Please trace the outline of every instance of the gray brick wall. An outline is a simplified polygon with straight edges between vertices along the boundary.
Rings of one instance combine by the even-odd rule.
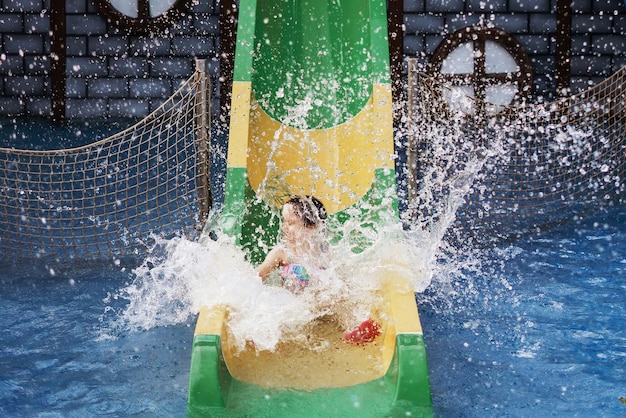
[[[163,34],[151,36],[129,34],[109,23],[100,15],[90,0],[66,0],[67,24],[67,117],[134,117],[146,115],[160,105],[194,70],[194,56],[207,58],[213,89],[213,111],[218,111],[219,67],[218,57],[219,39],[218,0],[202,0],[192,7],[192,12]],[[511,34],[527,49],[533,65],[535,98],[553,99],[555,91],[555,67],[556,0],[404,0],[405,25],[404,50],[405,57],[417,57],[424,65],[445,36],[461,28],[480,23],[491,25]],[[50,0],[0,0],[0,115],[49,115],[51,109],[50,96]],[[623,0],[573,0],[571,78],[572,90],[576,92],[600,81],[626,64],[626,7]]]
[[[192,12],[167,30],[153,35],[131,34],[109,23],[100,14],[90,0],[66,0],[67,63],[66,76],[67,118],[116,117],[143,117],[158,107],[195,69],[194,57],[207,58],[212,84],[218,85],[219,66],[217,48],[219,31],[218,0],[203,0],[192,6]],[[51,115],[50,85],[50,0],[0,0],[0,116]],[[219,96],[214,93],[212,110],[218,111]]]

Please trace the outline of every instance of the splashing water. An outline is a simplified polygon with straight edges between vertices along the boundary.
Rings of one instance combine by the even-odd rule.
[[[380,277],[392,269],[402,277],[409,277],[412,290],[422,294],[435,279],[435,289],[429,294],[430,304],[438,310],[453,306],[459,294],[480,296],[472,281],[465,280],[468,272],[498,277],[497,272],[516,252],[503,251],[496,258],[492,254],[485,256],[484,248],[474,248],[471,243],[459,246],[464,239],[454,227],[457,212],[472,194],[488,194],[489,183],[483,182],[489,172],[498,172],[498,166],[506,164],[510,157],[524,152],[528,142],[513,143],[507,127],[490,126],[488,141],[469,141],[461,127],[463,122],[460,117],[444,125],[421,125],[421,137],[427,139],[429,160],[436,163],[422,165],[421,186],[406,212],[415,215],[404,220],[410,227],[403,231],[399,225],[379,225],[379,230],[363,229],[360,224],[342,223],[340,234],[344,238],[330,244],[327,268],[319,272],[308,288],[298,296],[280,287],[263,285],[243,250],[237,247],[230,237],[218,236],[216,240],[203,237],[198,243],[181,238],[158,241],[153,251],[143,264],[135,270],[133,282],[119,291],[115,296],[129,302],[118,314],[116,325],[126,329],[137,330],[180,323],[197,314],[201,306],[226,306],[229,316],[228,327],[241,349],[251,339],[259,350],[273,350],[284,338],[300,334],[312,320],[328,315],[334,315],[346,331],[369,316],[373,306],[380,302]],[[567,152],[573,156],[570,160],[561,158],[555,163],[566,165],[587,146],[589,133],[568,127],[556,130],[551,151],[573,141],[578,145]],[[371,243],[363,252],[354,252],[350,238],[354,233],[366,237]],[[261,192],[271,197],[275,172],[268,166],[268,176],[261,184]],[[300,122],[311,106],[304,101],[299,108],[290,109],[290,118]],[[508,296],[512,289],[503,278],[498,284]],[[289,140],[279,129],[273,137],[273,142]],[[487,201],[482,203],[485,213],[494,210]],[[548,156],[527,155],[530,160],[544,158]]]
[[[258,350],[274,350],[279,342],[289,338],[297,338],[315,318],[332,316],[344,330],[349,330],[369,317],[374,307],[381,304],[381,280],[390,275],[407,278],[413,291],[422,292],[430,285],[446,230],[454,222],[454,214],[468,192],[488,153],[471,148],[452,148],[448,142],[437,147],[439,153],[453,152],[452,158],[465,151],[465,166],[455,165],[454,174],[432,175],[429,187],[423,189],[422,200],[430,202],[437,212],[428,224],[414,223],[407,231],[397,222],[374,222],[376,228],[368,228],[356,217],[333,227],[339,229],[328,234],[339,238],[330,241],[327,267],[317,272],[306,289],[297,295],[281,287],[264,285],[243,250],[236,246],[232,238],[218,233],[212,240],[206,235],[196,243],[183,238],[160,239],[144,263],[134,271],[134,280],[114,296],[129,302],[118,314],[114,325],[123,329],[138,330],[184,322],[191,316],[197,314],[202,306],[225,306],[229,315],[228,328],[240,350],[251,340]],[[295,121],[311,106],[303,102],[303,109],[291,109]],[[354,251],[354,236],[369,243],[359,251]],[[277,132],[273,141],[290,140]],[[219,225],[219,218],[211,222]],[[268,168],[268,176],[274,175]],[[264,181],[262,189],[269,185]]]
[[[516,250],[498,248],[502,240],[532,234],[569,220],[593,208],[599,209],[603,203],[618,202],[625,187],[619,173],[623,171],[620,158],[615,158],[621,139],[607,130],[601,119],[593,122],[588,116],[577,121],[575,117],[554,119],[552,107],[527,106],[513,119],[496,118],[480,121],[475,125],[459,112],[442,122],[435,109],[425,109],[421,116],[432,121],[413,126],[425,152],[420,157],[420,186],[409,206],[408,213],[413,216],[408,222],[413,230],[415,243],[409,247],[428,251],[430,286],[427,298],[420,298],[438,312],[452,308],[459,297],[477,298],[486,307],[492,302],[488,298],[506,298],[515,303],[515,291],[502,274],[506,264],[519,255]],[[477,287],[477,277],[488,279],[490,290],[482,293]],[[599,103],[591,103],[590,107],[597,108]],[[458,214],[463,222],[456,223]]]
[[[327,268],[317,271],[310,284],[302,293],[295,294],[281,287],[263,284],[251,263],[247,261],[243,250],[236,246],[231,238],[221,235],[214,239],[206,237],[197,242],[181,238],[158,241],[150,255],[141,266],[134,270],[134,280],[119,291],[115,298],[126,300],[127,304],[117,315],[114,327],[134,331],[181,323],[199,312],[202,306],[226,306],[229,315],[228,328],[242,350],[248,341],[253,341],[257,350],[274,350],[279,341],[299,335],[313,319],[331,315],[347,331],[369,317],[373,306],[381,302],[379,293],[381,273],[392,270],[414,279],[412,285],[424,290],[428,280],[423,259],[415,258],[408,251],[401,252],[407,240],[398,224],[378,231],[371,246],[359,253],[353,252],[349,237],[329,246]]]

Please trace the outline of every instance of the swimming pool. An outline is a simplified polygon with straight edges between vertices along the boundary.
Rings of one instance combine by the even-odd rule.
[[[618,207],[494,249],[480,255],[478,271],[471,271],[477,264],[459,260],[457,265],[440,266],[429,289],[418,295],[427,348],[435,412],[438,417],[624,416],[626,407],[619,399],[626,394],[623,378],[626,372],[626,337],[624,333],[626,301],[626,208]],[[69,265],[53,274],[44,268],[1,269],[0,325],[4,331],[0,351],[0,416],[185,416],[189,360],[194,318],[172,326],[156,327],[142,331],[115,330],[110,327],[115,315],[106,308],[121,309],[126,301],[112,297],[133,278],[129,270],[85,263]],[[357,416],[368,416],[362,410]]]
[[[622,376],[626,373],[626,336],[623,331],[626,300],[624,273],[626,262],[626,206],[617,206],[493,248],[453,255],[436,264],[432,283],[424,293],[417,294],[425,334],[435,412],[438,417],[625,416],[626,407],[619,399],[626,395]],[[118,326],[118,314],[128,307],[128,300],[120,296],[135,277],[131,268],[103,263],[71,262],[60,265],[32,264],[11,265],[5,259],[0,269],[0,325],[4,331],[0,348],[0,416],[185,416],[191,342],[195,318],[180,319],[167,326],[154,326],[168,322],[159,317],[138,331]],[[366,410],[338,411],[337,416],[368,416]],[[170,315],[178,308],[173,302]]]

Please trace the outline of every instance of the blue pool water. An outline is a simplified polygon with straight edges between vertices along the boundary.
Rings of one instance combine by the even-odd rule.
[[[437,417],[625,417],[626,405],[619,400],[626,395],[626,243],[626,207],[622,206],[567,222],[563,225],[492,248],[450,256],[436,265],[433,280],[425,292],[417,294],[426,341],[435,413]],[[130,267],[80,262],[52,266],[24,262],[17,266],[0,259],[0,417],[164,416],[185,417],[191,343],[195,318],[191,316],[177,324],[132,331],[117,325],[118,316],[129,304],[120,294],[135,277]],[[1,145],[32,149],[32,136],[28,132],[11,137],[15,127],[10,121],[0,125],[0,133],[8,142]],[[71,132],[82,132],[62,146],[83,145],[92,132],[108,133],[95,125],[86,125]],[[55,135],[41,139],[40,149],[54,148]],[[344,416],[347,411],[337,411],[337,416]]]
[[[417,295],[425,334],[435,411],[437,417],[598,417],[626,417],[626,405],[619,400],[626,395],[626,280],[626,209],[620,206],[484,252],[474,262],[449,260],[437,272],[428,290]],[[13,417],[32,416],[58,417],[111,416],[185,416],[188,372],[194,317],[180,324],[135,331],[111,328],[116,315],[109,310],[124,308],[126,301],[112,297],[134,277],[130,271],[121,268],[81,263],[51,270],[43,266],[6,267],[1,270],[0,327],[3,331],[0,347],[0,416]]]
[[[49,273],[32,270],[28,272],[4,271],[1,280],[3,290],[0,299],[0,322],[4,331],[0,348],[0,416],[13,417],[38,416],[80,417],[91,416],[184,416],[186,400],[190,343],[193,334],[191,325],[185,324],[132,333],[119,333],[117,339],[102,339],[103,316],[107,294],[116,292],[127,279],[129,274],[100,266],[85,267],[73,266],[71,271],[50,277]]]
[[[619,399],[626,396],[626,273],[626,208],[612,208],[608,213],[592,215],[496,249],[486,254],[480,274],[469,274],[453,283],[460,295],[447,297],[437,293],[445,286],[434,284],[422,295],[418,295],[430,363],[435,406],[438,416],[585,417],[626,417],[626,406]]]

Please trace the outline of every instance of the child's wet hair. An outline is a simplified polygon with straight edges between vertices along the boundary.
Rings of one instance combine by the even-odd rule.
[[[307,228],[313,228],[323,223],[327,218],[327,212],[322,202],[318,199],[312,196],[306,195],[294,195],[285,203],[292,205],[296,214],[303,222]]]

